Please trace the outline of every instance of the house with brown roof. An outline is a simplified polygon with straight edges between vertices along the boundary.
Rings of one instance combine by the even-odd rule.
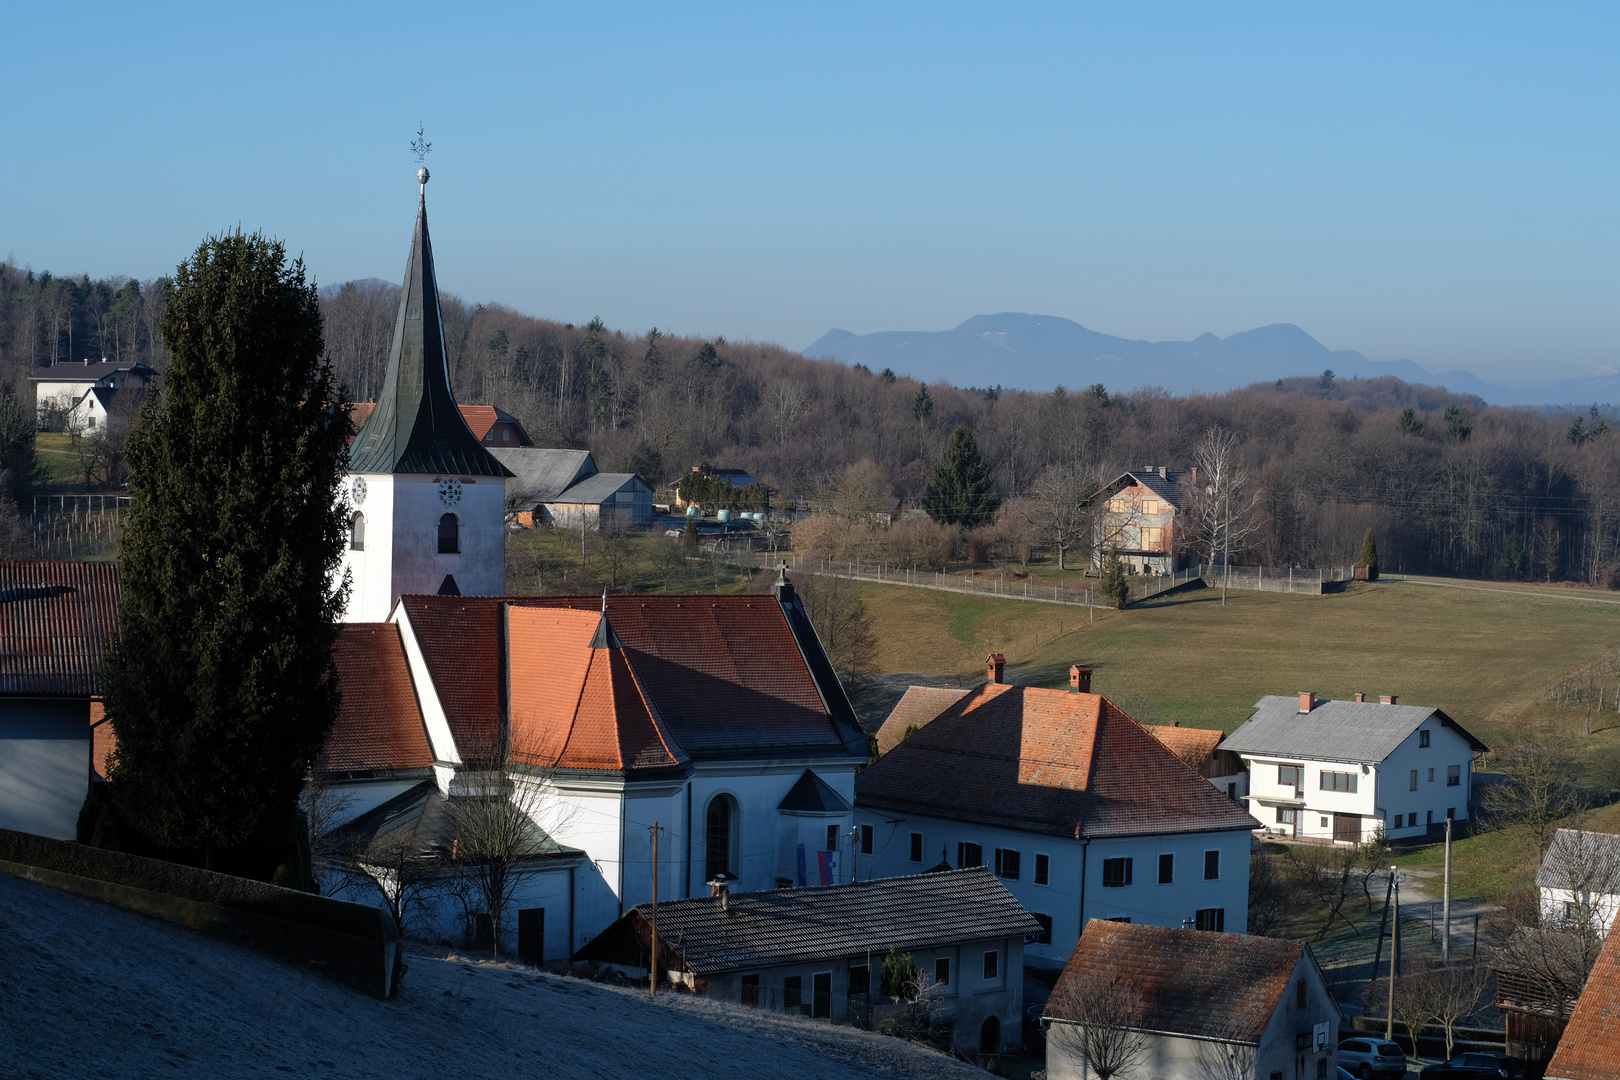
[[[1169,725],[1143,725],[1147,730],[1173,753],[1236,803],[1248,795],[1248,772],[1242,756],[1220,747],[1225,734],[1219,729],[1185,727],[1173,722]]]
[[[847,881],[855,771],[868,757],[867,740],[791,584],[783,580],[771,594],[728,596],[487,597],[405,596],[387,623],[345,627],[337,655],[344,707],[316,769],[358,815],[428,779],[453,797],[465,769],[509,736],[513,781],[541,787],[545,809],[535,823],[561,845],[581,849],[590,858],[575,871],[567,904],[546,911],[548,953],[563,958],[634,905],[652,897],[652,826],[659,828],[659,895],[666,900],[699,895],[719,876],[741,891]]]
[[[1241,930],[1246,926],[1249,850],[1256,821],[1115,705],[1096,694],[1012,685],[1003,680],[1004,660],[996,653],[990,659],[988,682],[966,693],[863,771],[856,779],[857,865],[860,878],[918,873],[941,858],[958,867],[989,865],[1046,930],[1025,951],[1027,964],[1057,968],[1066,961],[1088,919],[1107,918],[1176,927],[1188,924],[1210,930]]]
[[[95,775],[95,725],[102,724],[100,685],[104,645],[116,637],[119,594],[116,565],[104,562],[0,561],[0,827],[61,839],[75,839],[77,819]]]
[[[1087,926],[1054,989],[1042,1021],[1047,1023],[1046,1073],[1049,1080],[1089,1080],[1098,1074],[1093,1065],[1098,1056],[1130,1061],[1122,1075],[1150,1076],[1160,1080],[1266,1080],[1277,1077],[1321,1077],[1334,1075],[1341,1011],[1307,944],[1279,939],[1093,920]]]
[[[1545,1073],[1548,1080],[1620,1080],[1620,918],[1610,928],[1603,947],[1588,976],[1586,983]]]

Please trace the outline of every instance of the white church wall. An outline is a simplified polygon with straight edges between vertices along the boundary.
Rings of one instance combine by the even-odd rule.
[[[392,607],[391,578],[392,571],[390,535],[393,517],[393,476],[384,474],[364,474],[346,478],[351,513],[365,514],[366,534],[364,550],[356,551],[346,545],[341,567],[349,573],[351,589],[345,620],[349,622],[386,622]],[[356,483],[363,481],[364,498],[357,501]]]
[[[504,480],[498,477],[444,477],[400,475],[394,477],[391,602],[402,594],[437,594],[446,575],[452,574],[462,595],[504,596],[505,588]],[[453,554],[438,553],[439,518],[449,511],[459,519],[460,552]],[[445,497],[441,486],[446,479],[460,480],[460,498]]]

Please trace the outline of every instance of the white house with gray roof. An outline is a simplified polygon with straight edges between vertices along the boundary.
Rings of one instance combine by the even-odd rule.
[[[1568,926],[1582,922],[1599,937],[1606,934],[1620,912],[1620,835],[1560,827],[1556,832],[1536,876],[1543,925],[1549,927]]]
[[[1469,813],[1473,757],[1488,748],[1438,708],[1398,704],[1392,695],[1373,702],[1358,693],[1352,701],[1328,700],[1305,694],[1262,697],[1249,720],[1222,742],[1220,748],[1238,753],[1250,768],[1250,810],[1274,835],[1361,844],[1381,826],[1392,840],[1412,839],[1440,831],[1447,818],[1466,819]]]

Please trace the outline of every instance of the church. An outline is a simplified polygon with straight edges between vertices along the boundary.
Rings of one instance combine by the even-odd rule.
[[[563,960],[635,905],[653,898],[655,834],[657,895],[668,900],[706,894],[714,879],[744,891],[847,882],[856,771],[868,758],[868,741],[793,586],[784,578],[768,593],[719,596],[631,595],[521,597],[504,595],[504,468],[467,428],[450,389],[423,188],[384,388],[352,445],[347,483],[352,538],[344,560],[353,588],[336,658],[344,698],[341,715],[315,769],[317,780],[345,809],[330,823],[374,832],[386,823],[444,821],[443,806],[465,790],[465,772],[500,746],[513,783],[540,794],[530,813],[551,844],[545,865],[515,901],[520,956]]]

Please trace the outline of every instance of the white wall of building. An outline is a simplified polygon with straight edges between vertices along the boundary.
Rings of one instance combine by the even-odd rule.
[[[996,848],[1019,851],[1019,877],[1001,881],[1026,909],[1054,920],[1050,944],[1030,943],[1025,948],[1026,964],[1060,968],[1072,953],[1085,922],[1093,918],[1120,918],[1151,925],[1181,927],[1201,909],[1223,908],[1225,932],[1246,932],[1251,834],[1246,831],[1179,834],[1093,840],[1089,844],[1075,839],[917,816],[896,823],[891,816],[856,807],[856,824],[873,828],[873,853],[859,853],[857,863],[860,880],[919,873],[940,862],[942,849],[949,864],[957,866],[959,842],[979,844],[984,864],[996,868]],[[1104,861],[1116,858],[1132,859],[1132,883],[1122,887],[1104,887]],[[1204,852],[1219,851],[1219,876],[1212,881],[1203,879]],[[1157,883],[1158,856],[1172,855],[1172,882],[1162,885]],[[1050,858],[1047,884],[1036,884],[1038,854]],[[922,833],[922,861],[910,860],[912,832]]]

